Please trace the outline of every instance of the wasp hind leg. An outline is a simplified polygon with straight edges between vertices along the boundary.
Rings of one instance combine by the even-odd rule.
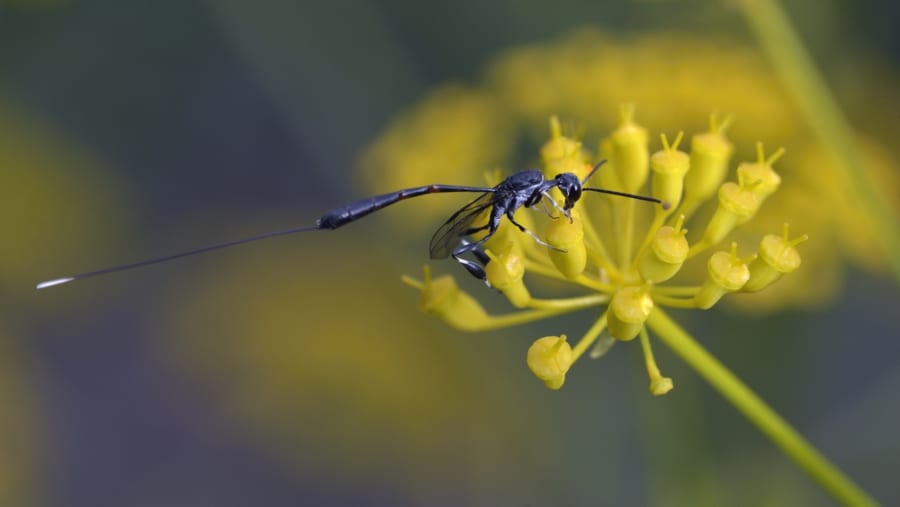
[[[451,256],[458,262],[474,277],[485,282],[486,284],[490,285],[487,281],[486,273],[484,268],[490,260],[482,247],[482,243],[492,235],[488,234],[486,237],[474,242],[463,240],[463,244],[451,253]],[[478,262],[463,258],[462,255],[471,252]]]
[[[451,253],[451,256],[458,262],[474,277],[484,282],[490,287],[487,277],[484,267],[491,261],[483,248],[483,244],[495,234],[497,227],[495,224],[490,223],[483,226],[466,230],[466,235],[488,229],[488,233],[483,237],[477,241],[473,241],[463,238],[460,246]],[[477,260],[475,261],[463,258],[462,255],[470,252]]]

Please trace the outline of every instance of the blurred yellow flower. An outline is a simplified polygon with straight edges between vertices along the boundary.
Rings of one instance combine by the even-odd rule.
[[[250,252],[224,252],[191,270],[190,278],[173,285],[172,306],[162,314],[168,326],[161,334],[171,337],[170,346],[185,375],[206,388],[225,417],[275,456],[302,470],[314,463],[317,473],[350,482],[366,480],[374,475],[410,497],[442,491],[447,476],[454,476],[454,491],[476,488],[493,489],[492,480],[504,475],[504,447],[526,448],[535,463],[554,455],[552,437],[538,445],[515,421],[528,417],[530,425],[540,426],[540,418],[493,391],[506,383],[495,377],[494,363],[484,357],[491,346],[480,340],[441,339],[427,321],[396,302],[409,294],[397,283],[393,268],[379,260],[378,248],[351,235],[330,235],[326,242],[260,244]],[[435,499],[419,498],[414,504],[433,504]]]
[[[112,190],[113,185],[104,180],[100,164],[87,153],[46,126],[13,103],[0,97],[0,227],[4,238],[0,254],[0,327],[0,429],[0,505],[40,505],[47,487],[38,483],[46,474],[41,472],[42,444],[39,392],[34,389],[40,383],[32,377],[35,370],[27,354],[19,345],[15,325],[22,325],[36,314],[42,323],[52,315],[54,306],[78,309],[89,303],[89,298],[74,294],[42,299],[37,305],[33,296],[34,281],[52,270],[98,262],[113,251],[110,238],[116,235],[123,237],[121,225],[128,212]]]
[[[423,102],[398,116],[389,129],[374,142],[360,158],[361,175],[366,188],[373,193],[390,192],[401,188],[433,183],[448,183],[482,185],[481,175],[485,168],[491,168],[507,160],[513,141],[512,130],[508,117],[491,94],[459,85],[445,85],[432,92]],[[411,231],[421,230],[422,226],[435,223],[447,209],[440,199],[431,199],[421,203],[415,214],[404,214],[404,221]]]
[[[114,194],[112,185],[104,179],[100,165],[87,154],[11,105],[0,100],[0,170],[4,176],[0,188],[0,227],[6,239],[0,253],[0,293],[5,290],[20,293],[34,285],[34,280],[46,277],[51,270],[67,271],[66,266],[101,265],[104,258],[116,252],[110,238],[119,237],[119,245],[128,245],[124,224],[128,213],[124,201]],[[72,304],[74,298],[55,298],[44,303]],[[9,298],[18,302],[22,298]]]
[[[511,50],[498,58],[488,67],[486,87],[510,110],[533,128],[542,129],[546,117],[556,114],[586,122],[588,128],[609,129],[616,121],[614,105],[627,102],[640,104],[642,124],[652,130],[679,128],[698,129],[710,111],[718,109],[733,114],[740,122],[733,127],[734,136],[773,142],[786,139],[800,129],[784,91],[758,53],[733,41],[679,34],[656,33],[616,38],[588,29],[577,32],[555,43],[528,46]]]

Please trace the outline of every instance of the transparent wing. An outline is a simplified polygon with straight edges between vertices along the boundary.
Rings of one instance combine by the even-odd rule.
[[[473,226],[474,222],[493,206],[493,192],[487,192],[475,199],[452,215],[434,234],[430,243],[430,258],[435,259],[447,258],[459,245],[460,240]]]

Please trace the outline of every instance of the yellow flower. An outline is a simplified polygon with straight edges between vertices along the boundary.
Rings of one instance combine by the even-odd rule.
[[[556,390],[561,388],[564,382],[566,373],[571,365],[573,355],[571,346],[567,343],[565,335],[544,337],[536,340],[528,350],[526,362],[531,370],[548,388]]]
[[[824,167],[829,163],[824,153],[810,142],[791,150],[790,162],[791,175],[756,217],[746,228],[736,231],[734,239],[744,241],[777,229],[782,220],[768,209],[792,208],[791,225],[799,230],[807,231],[816,239],[803,245],[805,268],[785,279],[763,295],[756,294],[734,299],[734,303],[743,310],[772,311],[790,306],[819,305],[830,302],[843,284],[844,259],[876,273],[887,268],[884,253],[872,239],[879,233],[838,179],[824,176]],[[860,143],[869,164],[867,168],[882,182],[885,189],[900,189],[900,179],[897,172],[890,169],[898,165],[884,149],[872,142],[860,138]],[[900,201],[900,195],[894,195],[894,202]]]
[[[518,235],[524,243],[515,243],[511,238],[517,231],[508,226],[504,244],[489,243],[485,255],[488,282],[506,296],[513,306],[524,311],[500,316],[491,315],[447,276],[433,282],[427,269],[423,282],[404,276],[404,282],[422,291],[422,308],[459,330],[472,331],[523,323],[562,313],[608,304],[585,335],[571,348],[563,336],[538,338],[527,354],[528,366],[548,387],[559,390],[572,363],[597,342],[604,330],[616,341],[630,341],[640,336],[653,395],[663,395],[673,388],[672,380],[661,376],[652,354],[646,328],[657,307],[709,309],[731,293],[762,291],[801,266],[797,245],[808,237],[791,237],[787,224],[754,244],[741,244],[742,250],[755,249],[740,256],[738,243],[732,241],[730,249],[710,252],[734,231],[751,221],[768,197],[777,192],[781,179],[774,167],[784,150],[768,154],[759,143],[755,160],[738,164],[734,181],[720,182],[723,176],[717,168],[703,178],[695,178],[691,200],[681,201],[686,179],[699,159],[700,170],[711,167],[710,157],[697,157],[679,149],[684,134],[679,133],[671,144],[665,135],[660,136],[662,149],[650,154],[647,130],[635,121],[633,107],[623,109],[620,126],[611,133],[613,156],[607,169],[623,191],[640,192],[649,184],[653,196],[664,200],[664,205],[650,205],[623,197],[601,194],[590,199],[605,200],[614,227],[595,227],[606,216],[591,213],[582,199],[577,204],[571,221],[548,216],[545,240],[558,251],[542,247],[522,233]],[[560,134],[556,118],[551,120],[551,137],[541,150],[547,175],[564,166],[580,172],[586,166],[585,153],[577,142]],[[528,275],[559,280],[590,292],[581,296],[547,299],[533,296],[525,281]],[[679,275],[693,257],[707,269],[703,279],[690,281]],[[711,217],[693,221],[693,210],[706,199],[715,200],[718,206]],[[713,116],[713,131],[721,146],[731,146]],[[713,165],[728,166],[731,149],[720,150]],[[695,191],[710,186],[704,178],[718,180],[719,192]],[[707,147],[710,133],[699,133],[691,139]],[[697,232],[690,241],[684,225],[693,223]]]

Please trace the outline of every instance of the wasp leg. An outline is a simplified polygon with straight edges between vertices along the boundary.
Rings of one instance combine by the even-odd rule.
[[[565,209],[558,204],[555,199],[550,196],[548,192],[544,191],[542,194],[545,198],[547,200],[558,210],[566,217],[569,219],[570,223],[573,221],[571,215],[570,210]],[[557,218],[559,217],[554,217],[551,215],[552,218]]]
[[[486,266],[490,261],[490,257],[486,253],[483,247],[479,246],[479,247],[472,251],[472,253],[481,264],[482,266]],[[472,241],[466,239],[462,239],[461,242],[462,245],[467,245],[473,243]]]
[[[539,210],[553,220],[558,220],[559,216],[553,214],[546,204],[544,200],[541,201]],[[552,202],[552,200],[546,192],[542,193]],[[559,206],[553,206],[558,207]]]
[[[527,234],[535,241],[539,244],[546,247],[551,249],[562,253],[566,253],[567,251],[563,249],[558,248],[544,241],[531,231],[520,224],[514,220],[513,216],[510,213],[508,216],[510,222],[518,228],[523,232]]]
[[[491,227],[489,223],[483,226],[477,227],[473,227],[463,231],[462,236],[468,236],[481,231],[487,230]],[[463,242],[468,243],[470,242],[464,239]]]
[[[462,245],[452,252],[451,256],[458,262],[472,275],[476,278],[483,281],[490,287],[484,268],[489,259],[481,246],[495,234],[499,225],[502,214],[495,213],[491,218],[489,222],[484,226],[473,228],[466,232],[477,232],[487,229],[487,234],[479,240],[473,242],[465,239],[462,240]],[[461,257],[464,253],[472,252],[475,257],[482,262],[481,264]]]
[[[471,252],[480,260],[487,257],[481,249],[481,244],[485,238],[475,242],[467,242],[452,252],[451,256],[458,262],[473,276],[478,279],[483,281],[489,285],[486,278],[486,273],[484,269],[484,265],[461,257],[464,253]]]

